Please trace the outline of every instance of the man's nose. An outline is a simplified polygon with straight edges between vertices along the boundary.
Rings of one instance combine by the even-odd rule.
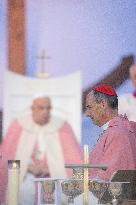
[[[44,109],[43,113],[45,114],[49,114],[51,112],[47,109]]]

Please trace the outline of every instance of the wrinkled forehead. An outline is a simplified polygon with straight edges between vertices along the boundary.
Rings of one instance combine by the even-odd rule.
[[[36,98],[33,102],[33,106],[37,106],[35,107],[42,106],[51,106],[51,102],[49,98],[47,97],[38,97],[40,98]]]

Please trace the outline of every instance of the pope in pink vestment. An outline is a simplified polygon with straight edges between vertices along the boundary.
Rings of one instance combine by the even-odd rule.
[[[110,120],[108,127],[103,133],[100,137],[97,143],[90,154],[90,164],[105,164],[110,166],[107,170],[94,170],[90,169],[90,173],[89,174],[91,178],[94,178],[99,177],[104,180],[110,180],[115,172],[118,170],[132,170],[136,169],[136,123],[134,122],[129,121],[126,117],[121,116],[117,116]]]
[[[126,114],[129,120],[134,121],[136,122],[136,64],[133,64],[129,69],[130,80],[131,80],[133,87],[134,85],[134,89],[133,93],[126,93],[120,96],[119,97],[119,102],[118,106],[119,114]]]
[[[1,149],[2,154],[3,158],[2,162],[0,165],[0,195],[0,199],[3,200],[5,196],[7,184],[7,175],[8,171],[7,166],[7,160],[11,160],[16,159],[21,160],[20,183],[22,183],[26,176],[28,171],[28,167],[30,163],[38,163],[46,170],[48,166],[50,177],[66,177],[70,176],[70,172],[64,168],[64,163],[82,163],[82,159],[79,146],[77,142],[74,134],[71,127],[67,122],[60,119],[51,117],[49,123],[41,128],[41,126],[37,125],[31,118],[20,120],[22,121],[16,120],[12,123],[2,144]],[[43,145],[45,141],[45,152],[44,150],[39,154],[38,148],[39,144],[38,139],[42,134],[42,140],[41,144]],[[46,175],[42,177],[46,177]]]
[[[135,121],[136,123],[136,91],[132,94],[133,93],[129,93],[119,96],[119,101],[118,108],[119,114],[126,114],[128,118],[131,121]]]

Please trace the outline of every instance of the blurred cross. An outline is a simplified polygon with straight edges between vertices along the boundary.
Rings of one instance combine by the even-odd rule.
[[[41,52],[42,53],[38,56],[36,57],[41,61],[40,72],[38,73],[38,77],[41,78],[45,78],[49,76],[49,74],[45,72],[45,61],[46,59],[50,59],[50,56],[46,56],[44,48]]]

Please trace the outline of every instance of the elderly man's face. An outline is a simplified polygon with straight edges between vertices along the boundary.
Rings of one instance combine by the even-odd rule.
[[[103,124],[103,114],[105,110],[105,104],[103,104],[103,102],[98,103],[98,101],[97,103],[94,94],[93,96],[93,91],[87,96],[86,101],[86,116],[91,118],[94,123],[95,124],[99,126],[102,126]]]
[[[33,119],[35,122],[36,123],[42,126],[42,125],[46,125],[44,124],[48,123],[50,116],[51,104],[50,99],[46,97],[47,98],[43,97],[40,97],[36,99],[33,102],[32,109],[32,113]]]
[[[136,65],[133,65],[130,69],[130,77],[132,82],[135,87],[136,87]]]

